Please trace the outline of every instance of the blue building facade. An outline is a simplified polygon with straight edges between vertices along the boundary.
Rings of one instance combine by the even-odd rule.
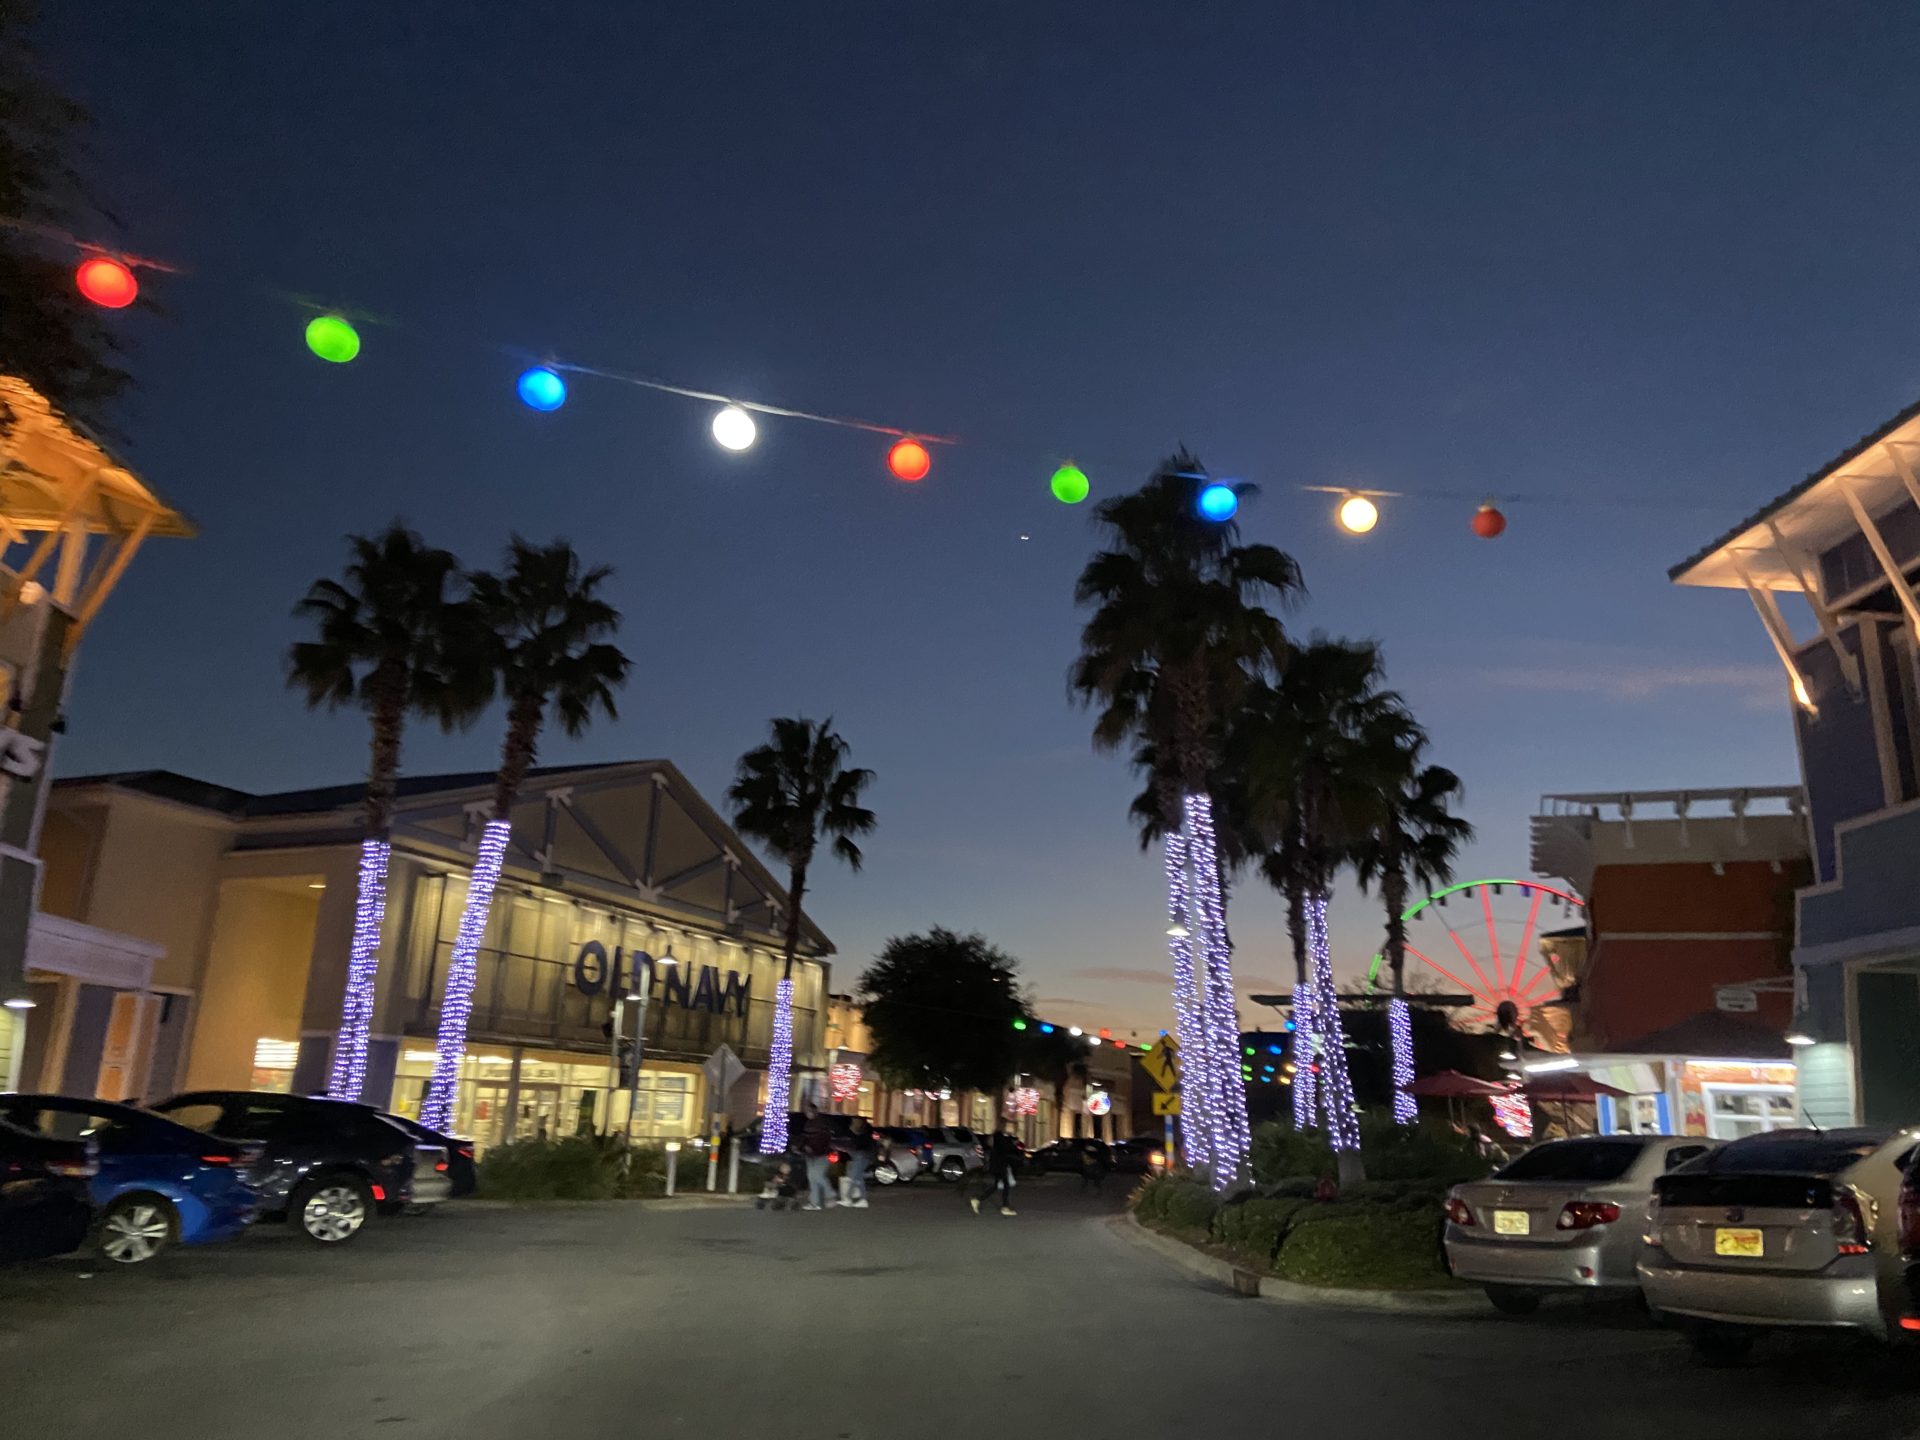
[[[1745,591],[1784,670],[1806,791],[1814,880],[1797,899],[1794,1038],[1799,1061],[1799,1104],[1813,1123],[1908,1123],[1920,1118],[1920,592],[1920,406],[1914,406],[1850,447],[1796,486],[1669,573],[1677,584]]]

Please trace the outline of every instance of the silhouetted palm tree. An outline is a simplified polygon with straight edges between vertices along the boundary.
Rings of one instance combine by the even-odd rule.
[[[597,593],[612,572],[608,566],[587,570],[564,539],[539,548],[516,536],[510,541],[504,574],[476,572],[469,576],[473,611],[480,624],[475,638],[507,701],[507,727],[495,783],[492,816],[483,831],[449,961],[438,1029],[436,1063],[421,1114],[422,1123],[444,1131],[452,1128],[459,1061],[464,1051],[477,957],[509,838],[512,809],[533,763],[549,710],[569,737],[581,737],[597,711],[617,720],[614,690],[626,681],[630,659],[606,638],[617,632],[621,614]]]
[[[1092,608],[1068,684],[1078,699],[1095,707],[1094,744],[1105,750],[1131,743],[1145,763],[1169,881],[1169,930],[1176,1012],[1184,1058],[1182,1105],[1189,1154],[1223,1187],[1237,1174],[1249,1146],[1244,1090],[1238,1081],[1238,1034],[1214,805],[1219,776],[1221,722],[1287,651],[1283,627],[1262,602],[1285,603],[1302,590],[1298,568],[1289,556],[1268,545],[1242,545],[1236,525],[1202,518],[1195,502],[1208,479],[1193,456],[1181,451],[1163,462],[1140,490],[1105,502],[1094,512],[1111,546],[1090,558],[1076,585],[1076,602]],[[1236,486],[1243,499],[1257,492],[1250,486]]]
[[[1344,1156],[1357,1150],[1358,1140],[1325,919],[1334,876],[1373,823],[1398,766],[1397,737],[1408,723],[1400,697],[1379,687],[1384,673],[1374,646],[1319,638],[1292,653],[1278,684],[1258,692],[1230,726],[1235,763],[1244,767],[1250,825],[1269,841],[1261,872],[1287,898],[1298,980],[1294,1013],[1299,1054],[1312,1063],[1296,1065],[1294,1107],[1296,1123],[1309,1123],[1317,1100],[1333,1148]]]
[[[423,713],[448,730],[469,724],[490,697],[490,671],[471,663],[472,651],[461,638],[471,632],[471,609],[459,598],[461,570],[451,552],[427,546],[418,534],[397,523],[377,537],[349,536],[351,558],[341,580],[318,579],[295,608],[295,616],[316,623],[319,638],[294,643],[288,657],[288,685],[304,692],[310,708],[355,706],[369,715],[371,741],[354,927],[340,1029],[329,1072],[328,1094],[358,1100],[364,1081],[397,774],[406,719]]]
[[[1386,911],[1385,953],[1393,980],[1389,1007],[1395,1119],[1409,1125],[1418,1118],[1417,1102],[1408,1089],[1414,1076],[1411,1017],[1405,997],[1406,911],[1411,886],[1429,892],[1451,881],[1453,858],[1472,837],[1472,825],[1450,812],[1463,796],[1462,784],[1451,770],[1422,764],[1428,737],[1418,727],[1407,724],[1389,739],[1400,761],[1391,786],[1382,790],[1371,827],[1353,851],[1354,868],[1362,890],[1377,879]]]
[[[821,841],[830,840],[830,852],[858,872],[864,857],[853,837],[870,833],[876,824],[873,812],[860,804],[862,793],[874,778],[871,770],[848,767],[849,746],[831,727],[831,719],[817,723],[801,718],[777,718],[771,722],[771,741],[742,755],[728,796],[736,826],[743,834],[762,843],[789,868],[788,902],[785,917],[783,977],[777,990],[761,1143],[763,1153],[777,1153],[785,1148],[791,1084],[792,972],[799,942],[808,872]]]

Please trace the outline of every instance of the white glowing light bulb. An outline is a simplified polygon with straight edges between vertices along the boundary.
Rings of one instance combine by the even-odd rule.
[[[1337,508],[1338,523],[1351,534],[1364,534],[1372,530],[1378,522],[1379,512],[1374,502],[1366,496],[1356,494],[1345,497]]]
[[[753,445],[757,438],[757,427],[751,415],[740,406],[729,404],[714,414],[711,427],[714,439],[722,448],[735,452],[745,451]]]

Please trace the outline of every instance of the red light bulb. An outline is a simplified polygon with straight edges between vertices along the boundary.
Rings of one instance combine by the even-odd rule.
[[[930,471],[930,455],[926,447],[916,440],[909,438],[897,441],[889,450],[887,460],[890,471],[897,478],[906,482],[916,482],[924,478]]]
[[[1489,501],[1478,508],[1471,520],[1471,528],[1477,536],[1487,539],[1496,538],[1505,531],[1507,520],[1503,513]]]
[[[138,294],[138,283],[130,268],[118,260],[105,256],[93,256],[82,262],[76,270],[75,279],[80,293],[91,302],[104,308],[117,309],[129,306]]]

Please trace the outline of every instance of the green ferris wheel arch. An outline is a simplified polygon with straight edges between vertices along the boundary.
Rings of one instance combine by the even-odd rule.
[[[1507,878],[1484,878],[1455,884],[1431,893],[1406,910],[1399,918],[1405,924],[1449,895],[1480,889],[1490,948],[1491,979],[1451,926],[1446,927],[1475,979],[1470,982],[1409,945],[1407,952],[1493,1010],[1506,1000],[1524,1008],[1549,997],[1530,994],[1539,979],[1523,987],[1519,984],[1542,901],[1550,896],[1584,910],[1584,901],[1578,896],[1538,881]],[[1503,964],[1491,906],[1491,887],[1511,886],[1533,897],[1518,947],[1514,950],[1512,975],[1502,976]],[[1383,953],[1376,953],[1366,974],[1365,989],[1374,990],[1384,958]]]

